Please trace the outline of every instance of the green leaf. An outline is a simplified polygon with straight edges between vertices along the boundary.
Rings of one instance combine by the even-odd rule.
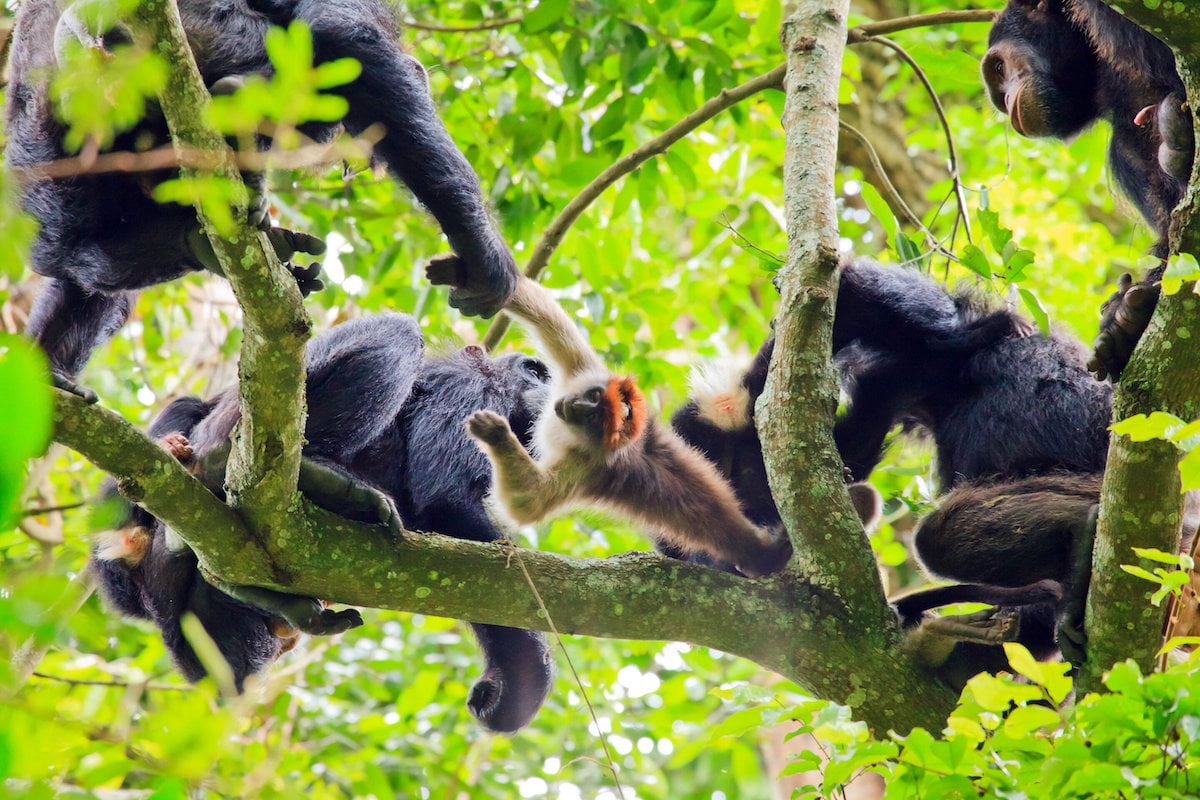
[[[524,16],[521,26],[525,33],[536,33],[546,30],[560,21],[564,16],[570,5],[570,0],[539,0],[538,5]]]
[[[987,257],[980,248],[972,244],[968,244],[963,249],[960,256],[963,263],[974,272],[982,277],[990,280],[992,276],[993,271]]]
[[[1189,450],[1178,463],[1181,476],[1181,491],[1189,491],[1200,488],[1200,448]]]
[[[45,452],[51,438],[53,401],[48,381],[47,363],[41,351],[24,338],[7,334],[0,334],[0,413],[0,498],[0,528],[11,523],[24,480],[27,460]]]
[[[1180,253],[1170,257],[1168,264],[1161,283],[1161,290],[1164,295],[1174,295],[1181,289],[1184,282],[1200,280],[1200,264],[1192,254]]]
[[[1022,288],[1018,288],[1018,293],[1021,298],[1023,303],[1034,320],[1043,336],[1050,336],[1050,322],[1048,313],[1037,296],[1032,291]]]
[[[1157,439],[1166,439],[1174,433],[1184,428],[1186,423],[1178,417],[1166,412],[1156,411],[1148,415],[1138,414],[1116,423],[1110,426],[1110,430],[1120,435],[1128,436],[1132,441],[1141,442]]]

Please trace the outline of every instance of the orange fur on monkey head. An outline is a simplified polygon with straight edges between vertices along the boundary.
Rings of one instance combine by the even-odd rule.
[[[647,412],[643,395],[633,379],[614,376],[609,379],[605,392],[606,416],[604,423],[604,448],[611,450],[615,450],[639,438],[644,430]]]

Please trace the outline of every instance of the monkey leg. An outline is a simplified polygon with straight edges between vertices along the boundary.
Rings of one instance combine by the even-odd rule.
[[[1064,659],[1076,667],[1081,666],[1086,659],[1086,634],[1084,625],[1087,594],[1089,590],[1093,559],[1093,550],[1099,507],[1098,503],[1091,507],[1086,518],[1081,523],[1073,541],[1071,566],[1065,585],[1064,597],[1057,614],[1056,641]]]
[[[518,524],[532,524],[544,518],[565,500],[551,475],[534,461],[512,431],[507,420],[494,412],[482,410],[473,413],[466,422],[469,435],[476,440],[492,462],[494,473],[494,489],[505,510]]]

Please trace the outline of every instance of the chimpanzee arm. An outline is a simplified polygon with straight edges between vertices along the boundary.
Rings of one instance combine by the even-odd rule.
[[[498,312],[515,289],[518,273],[516,264],[489,217],[477,176],[440,121],[430,95],[426,74],[420,64],[401,50],[397,42],[398,33],[390,16],[380,9],[347,2],[302,3],[297,14],[312,27],[317,61],[353,56],[362,64],[362,74],[355,82],[334,90],[347,98],[350,108],[344,124],[354,134],[378,122],[384,129],[376,150],[390,169],[400,177],[437,220],[460,259],[458,276],[451,294],[451,304],[466,314],[489,317]]]
[[[528,723],[540,708],[552,683],[554,671],[546,636],[539,632],[500,626],[472,623],[472,628],[486,657],[485,671],[472,688],[467,702],[472,714],[491,731],[514,732]]]

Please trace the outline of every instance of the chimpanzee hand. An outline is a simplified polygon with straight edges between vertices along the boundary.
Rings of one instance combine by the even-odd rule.
[[[1134,283],[1130,275],[1126,274],[1120,278],[1118,291],[1103,304],[1099,334],[1094,341],[1094,352],[1087,366],[1099,381],[1108,378],[1116,382],[1148,324],[1158,301],[1159,288],[1151,282]]]
[[[467,259],[458,255],[447,254],[433,258],[426,267],[427,278],[435,285],[446,285],[451,287],[449,304],[465,315],[488,318],[496,314],[508,301],[516,287],[519,275],[515,262],[507,250],[500,248],[493,251],[478,259]]]
[[[326,248],[324,241],[313,235],[280,227],[270,227],[268,218],[268,227],[264,229],[271,244],[279,259],[295,278],[301,295],[306,298],[311,293],[322,290],[325,285],[320,278],[321,267],[319,262],[312,262],[306,267],[293,262],[293,257],[299,253],[310,255],[319,255],[324,253]]]

